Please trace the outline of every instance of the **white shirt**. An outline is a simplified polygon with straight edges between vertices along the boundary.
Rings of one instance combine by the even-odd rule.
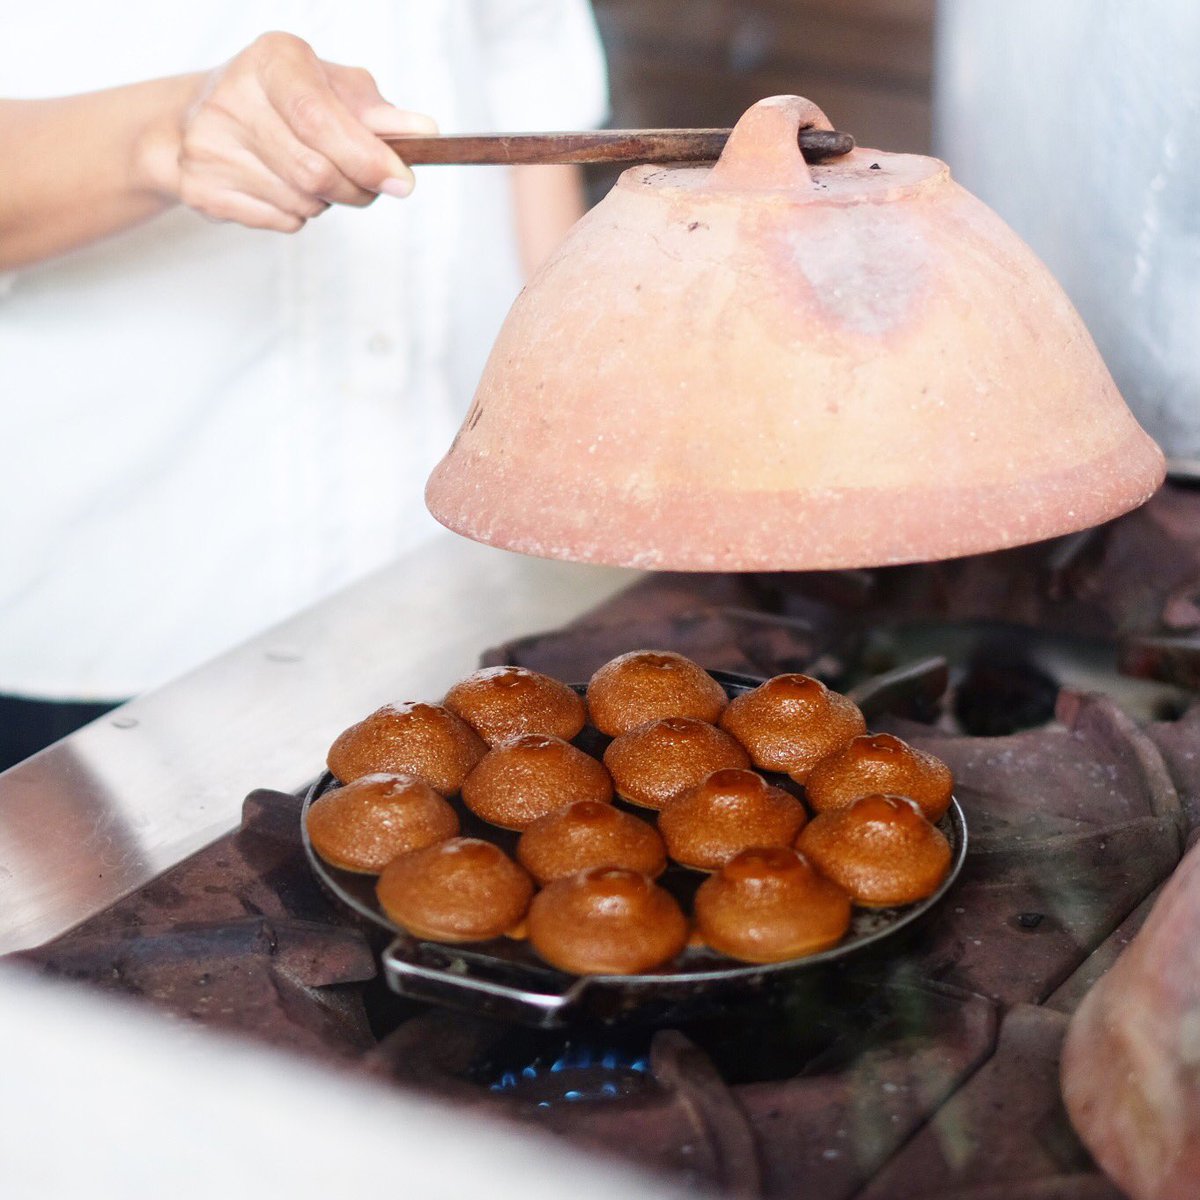
[[[78,699],[122,698],[171,677],[393,558],[438,529],[422,506],[423,483],[458,427],[499,324],[519,287],[507,171],[492,167],[425,167],[410,200],[382,197],[368,210],[334,208],[292,237],[216,224],[182,209],[70,255],[0,279],[0,692]],[[323,59],[369,68],[389,102],[434,115],[444,132],[590,127],[605,115],[604,69],[587,0],[229,0],[198,5],[128,0],[117,6],[48,0],[37,6],[0,3],[0,96],[29,97],[68,94],[215,66],[271,28],[305,37]]]

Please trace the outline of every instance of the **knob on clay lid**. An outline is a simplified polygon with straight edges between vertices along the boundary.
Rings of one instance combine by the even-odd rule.
[[[441,523],[476,540],[536,555],[647,568],[713,570],[839,568],[951,557],[1029,542],[1096,524],[1143,503],[1162,481],[1164,459],[1128,411],[1078,315],[1045,266],[991,210],[954,182],[938,159],[861,149],[820,164],[806,165],[796,141],[799,128],[830,126],[818,108],[800,97],[774,97],[748,109],[713,167],[634,167],[576,227],[516,300],[497,339],[464,426],[427,485],[427,503]]]

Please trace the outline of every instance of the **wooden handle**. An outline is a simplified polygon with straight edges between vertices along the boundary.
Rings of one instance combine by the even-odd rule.
[[[712,162],[718,158],[732,130],[726,129],[667,129],[439,136],[401,136],[383,139],[409,165],[453,164],[538,164]],[[849,133],[813,128],[799,130],[798,142],[805,159],[810,162],[847,153],[855,144]]]

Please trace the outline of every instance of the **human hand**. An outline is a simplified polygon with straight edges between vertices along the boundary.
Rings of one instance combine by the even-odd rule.
[[[219,69],[196,79],[188,101],[164,130],[147,144],[147,172],[164,192],[211,219],[292,233],[333,204],[368,206],[379,193],[407,197],[415,182],[411,171],[378,135],[438,132],[432,118],[396,108],[384,101],[368,71],[323,62],[303,39],[284,33],[267,33]]]

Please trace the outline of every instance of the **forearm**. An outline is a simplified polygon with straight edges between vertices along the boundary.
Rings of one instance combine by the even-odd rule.
[[[150,218],[176,202],[175,184],[181,122],[203,81],[201,74],[144,82],[89,94],[45,100],[0,100],[0,153],[5,183],[0,189],[0,269],[18,267],[54,256],[118,232]]]
[[[530,277],[560,243],[567,232],[587,209],[581,170],[576,166],[552,165],[548,166],[520,166],[512,169],[515,223],[520,261],[526,277]]]
[[[132,226],[179,202],[214,220],[293,234],[332,204],[366,206],[381,192],[402,198],[411,192],[415,178],[380,135],[437,132],[432,118],[396,108],[384,100],[368,71],[321,61],[305,41],[288,33],[268,32],[213,72],[163,79],[65,99],[0,102],[0,269],[20,266],[59,254]]]

